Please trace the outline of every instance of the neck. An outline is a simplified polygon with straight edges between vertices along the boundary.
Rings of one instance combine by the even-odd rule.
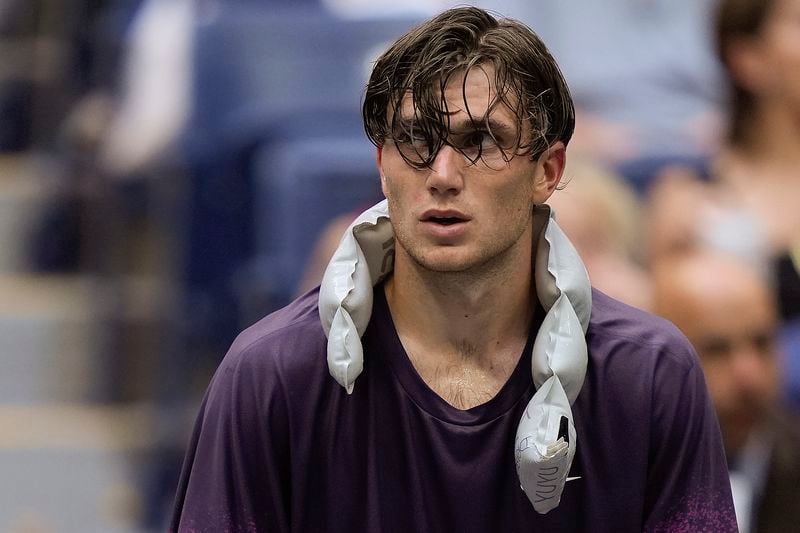
[[[800,113],[776,102],[765,102],[758,107],[753,114],[752,126],[748,135],[739,145],[731,147],[731,151],[736,157],[746,160],[752,165],[771,169],[790,168],[792,179],[800,160]]]
[[[518,356],[528,337],[534,309],[532,290],[532,227],[522,235],[519,243],[488,264],[466,272],[433,272],[419,265],[401,249],[397,250],[393,276],[386,283],[385,290],[397,331],[413,360],[415,352],[429,354],[443,363],[455,360],[464,361],[466,357],[477,366],[492,367],[498,357]]]

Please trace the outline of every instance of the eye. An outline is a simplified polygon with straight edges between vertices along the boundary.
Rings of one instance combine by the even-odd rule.
[[[710,359],[720,360],[727,357],[731,354],[733,347],[731,340],[723,337],[711,337],[698,342],[697,341],[696,347],[699,353],[704,357]]]
[[[427,148],[427,140],[422,136],[413,134],[413,131],[401,130],[393,134],[392,137],[395,143],[407,147],[411,146],[418,149]]]
[[[427,150],[428,144],[427,140],[423,137],[417,136],[407,137],[406,143],[412,145],[418,149],[423,149]]]
[[[752,336],[751,341],[755,349],[762,354],[769,354],[774,347],[774,335],[769,332],[758,332]]]
[[[463,141],[464,148],[486,148],[495,144],[495,140],[489,132],[485,130],[476,130],[465,137]]]
[[[430,157],[430,150],[429,141],[423,136],[419,135],[415,135],[413,128],[399,128],[392,136],[393,141],[397,149],[405,161],[413,166],[421,165]]]

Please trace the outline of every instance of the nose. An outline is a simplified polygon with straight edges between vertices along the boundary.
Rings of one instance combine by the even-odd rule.
[[[458,194],[464,186],[463,175],[463,171],[465,160],[462,154],[449,145],[445,144],[440,149],[431,165],[431,170],[427,178],[427,185],[431,193],[443,193]]]

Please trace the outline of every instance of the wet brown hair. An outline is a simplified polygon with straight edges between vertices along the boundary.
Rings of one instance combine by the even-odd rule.
[[[430,166],[449,134],[449,114],[443,94],[448,81],[453,75],[488,65],[493,67],[497,94],[489,109],[502,103],[515,113],[517,120],[517,139],[513,146],[502,150],[505,161],[516,155],[526,155],[536,159],[555,141],[569,142],[574,129],[574,107],[568,87],[554,59],[538,36],[524,24],[510,19],[497,19],[484,10],[472,7],[450,9],[418,26],[399,39],[377,60],[368,84],[363,105],[364,126],[368,137],[377,146],[382,146],[397,130],[400,105],[407,93],[411,95],[414,108],[412,124],[414,138],[421,138],[428,148],[412,160],[403,154],[408,163],[418,168]],[[477,127],[477,120],[467,108],[469,117]],[[489,127],[484,127],[492,137]]]
[[[754,39],[762,32],[777,2],[773,0],[722,0],[717,7],[716,18],[716,46],[718,57],[725,66],[728,73],[729,82],[731,86],[728,137],[729,142],[735,145],[746,144],[748,127],[755,107],[755,96],[738,82],[733,75],[730,60],[733,44],[737,41],[744,39]]]

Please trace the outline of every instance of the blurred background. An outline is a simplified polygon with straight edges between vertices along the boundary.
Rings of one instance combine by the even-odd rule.
[[[363,133],[359,105],[371,64],[386,46],[422,19],[456,3],[437,0],[0,0],[0,532],[143,532],[164,530],[191,425],[208,381],[237,332],[317,283],[329,254],[354,215],[381,198],[374,151]],[[552,200],[558,219],[583,256],[594,285],[629,304],[664,315],[677,324],[697,347],[722,422],[742,531],[764,531],[800,520],[800,429],[795,416],[800,393],[800,0],[617,0],[611,1],[495,0],[478,5],[526,22],[541,35],[559,61],[575,98],[578,116],[564,188]]]

